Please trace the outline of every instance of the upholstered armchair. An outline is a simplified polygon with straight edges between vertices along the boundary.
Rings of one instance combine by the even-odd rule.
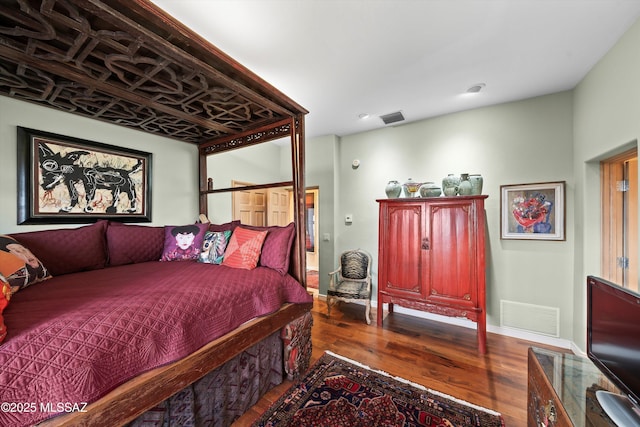
[[[339,301],[353,302],[364,301],[366,306],[365,317],[367,324],[371,323],[370,313],[371,307],[371,268],[372,260],[370,255],[366,252],[359,249],[342,252],[340,258],[340,265],[338,269],[328,274],[330,277],[329,287],[327,293],[327,304],[328,316],[330,317],[332,306]]]

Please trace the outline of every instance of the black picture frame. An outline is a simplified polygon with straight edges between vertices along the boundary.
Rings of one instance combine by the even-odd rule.
[[[91,223],[103,218],[120,222],[151,222],[151,187],[152,153],[140,151],[18,126],[17,131],[17,170],[18,180],[17,221],[19,225],[30,224]]]

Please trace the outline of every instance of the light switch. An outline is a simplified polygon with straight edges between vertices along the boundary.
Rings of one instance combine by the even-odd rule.
[[[324,233],[323,236],[323,240],[326,241],[330,241],[330,233]]]

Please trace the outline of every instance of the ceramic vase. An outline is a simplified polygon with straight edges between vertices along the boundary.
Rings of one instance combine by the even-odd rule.
[[[405,196],[406,197],[410,198],[411,197],[415,197],[416,192],[417,193],[420,186],[420,183],[418,183],[409,178],[403,185]]]
[[[398,198],[400,195],[402,191],[402,186],[399,182],[395,180],[390,180],[392,181],[389,181],[385,188],[385,192],[388,198],[392,199],[393,198]]]
[[[460,177],[460,183],[458,187],[458,194],[462,196],[472,195],[472,185],[469,179],[469,175],[465,173],[463,173]]]
[[[441,190],[439,186],[432,182],[429,182],[422,184],[419,189],[419,193],[421,197],[439,197],[441,194]]]
[[[443,178],[442,185],[442,190],[445,196],[454,196],[458,194],[458,187],[460,183],[460,178],[452,174],[448,174],[447,177]]]
[[[469,177],[469,181],[471,182],[472,190],[472,195],[481,195],[482,193],[483,181],[483,177],[479,174],[470,174]]]

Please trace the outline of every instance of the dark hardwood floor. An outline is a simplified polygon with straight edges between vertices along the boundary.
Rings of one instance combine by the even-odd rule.
[[[314,321],[312,332],[313,350],[312,363],[328,350],[369,366],[420,384],[426,387],[501,413],[507,426],[526,426],[527,372],[527,350],[531,345],[563,351],[559,349],[510,337],[489,333],[487,337],[487,355],[480,355],[477,351],[476,330],[472,329],[395,313],[385,318],[384,327],[378,329],[372,309],[372,325],[367,325],[364,320],[364,307],[360,305],[343,303],[333,309],[331,318],[327,319],[326,302],[315,298],[313,311]],[[292,382],[286,381],[266,395],[242,417],[233,426],[248,426],[291,386]]]

